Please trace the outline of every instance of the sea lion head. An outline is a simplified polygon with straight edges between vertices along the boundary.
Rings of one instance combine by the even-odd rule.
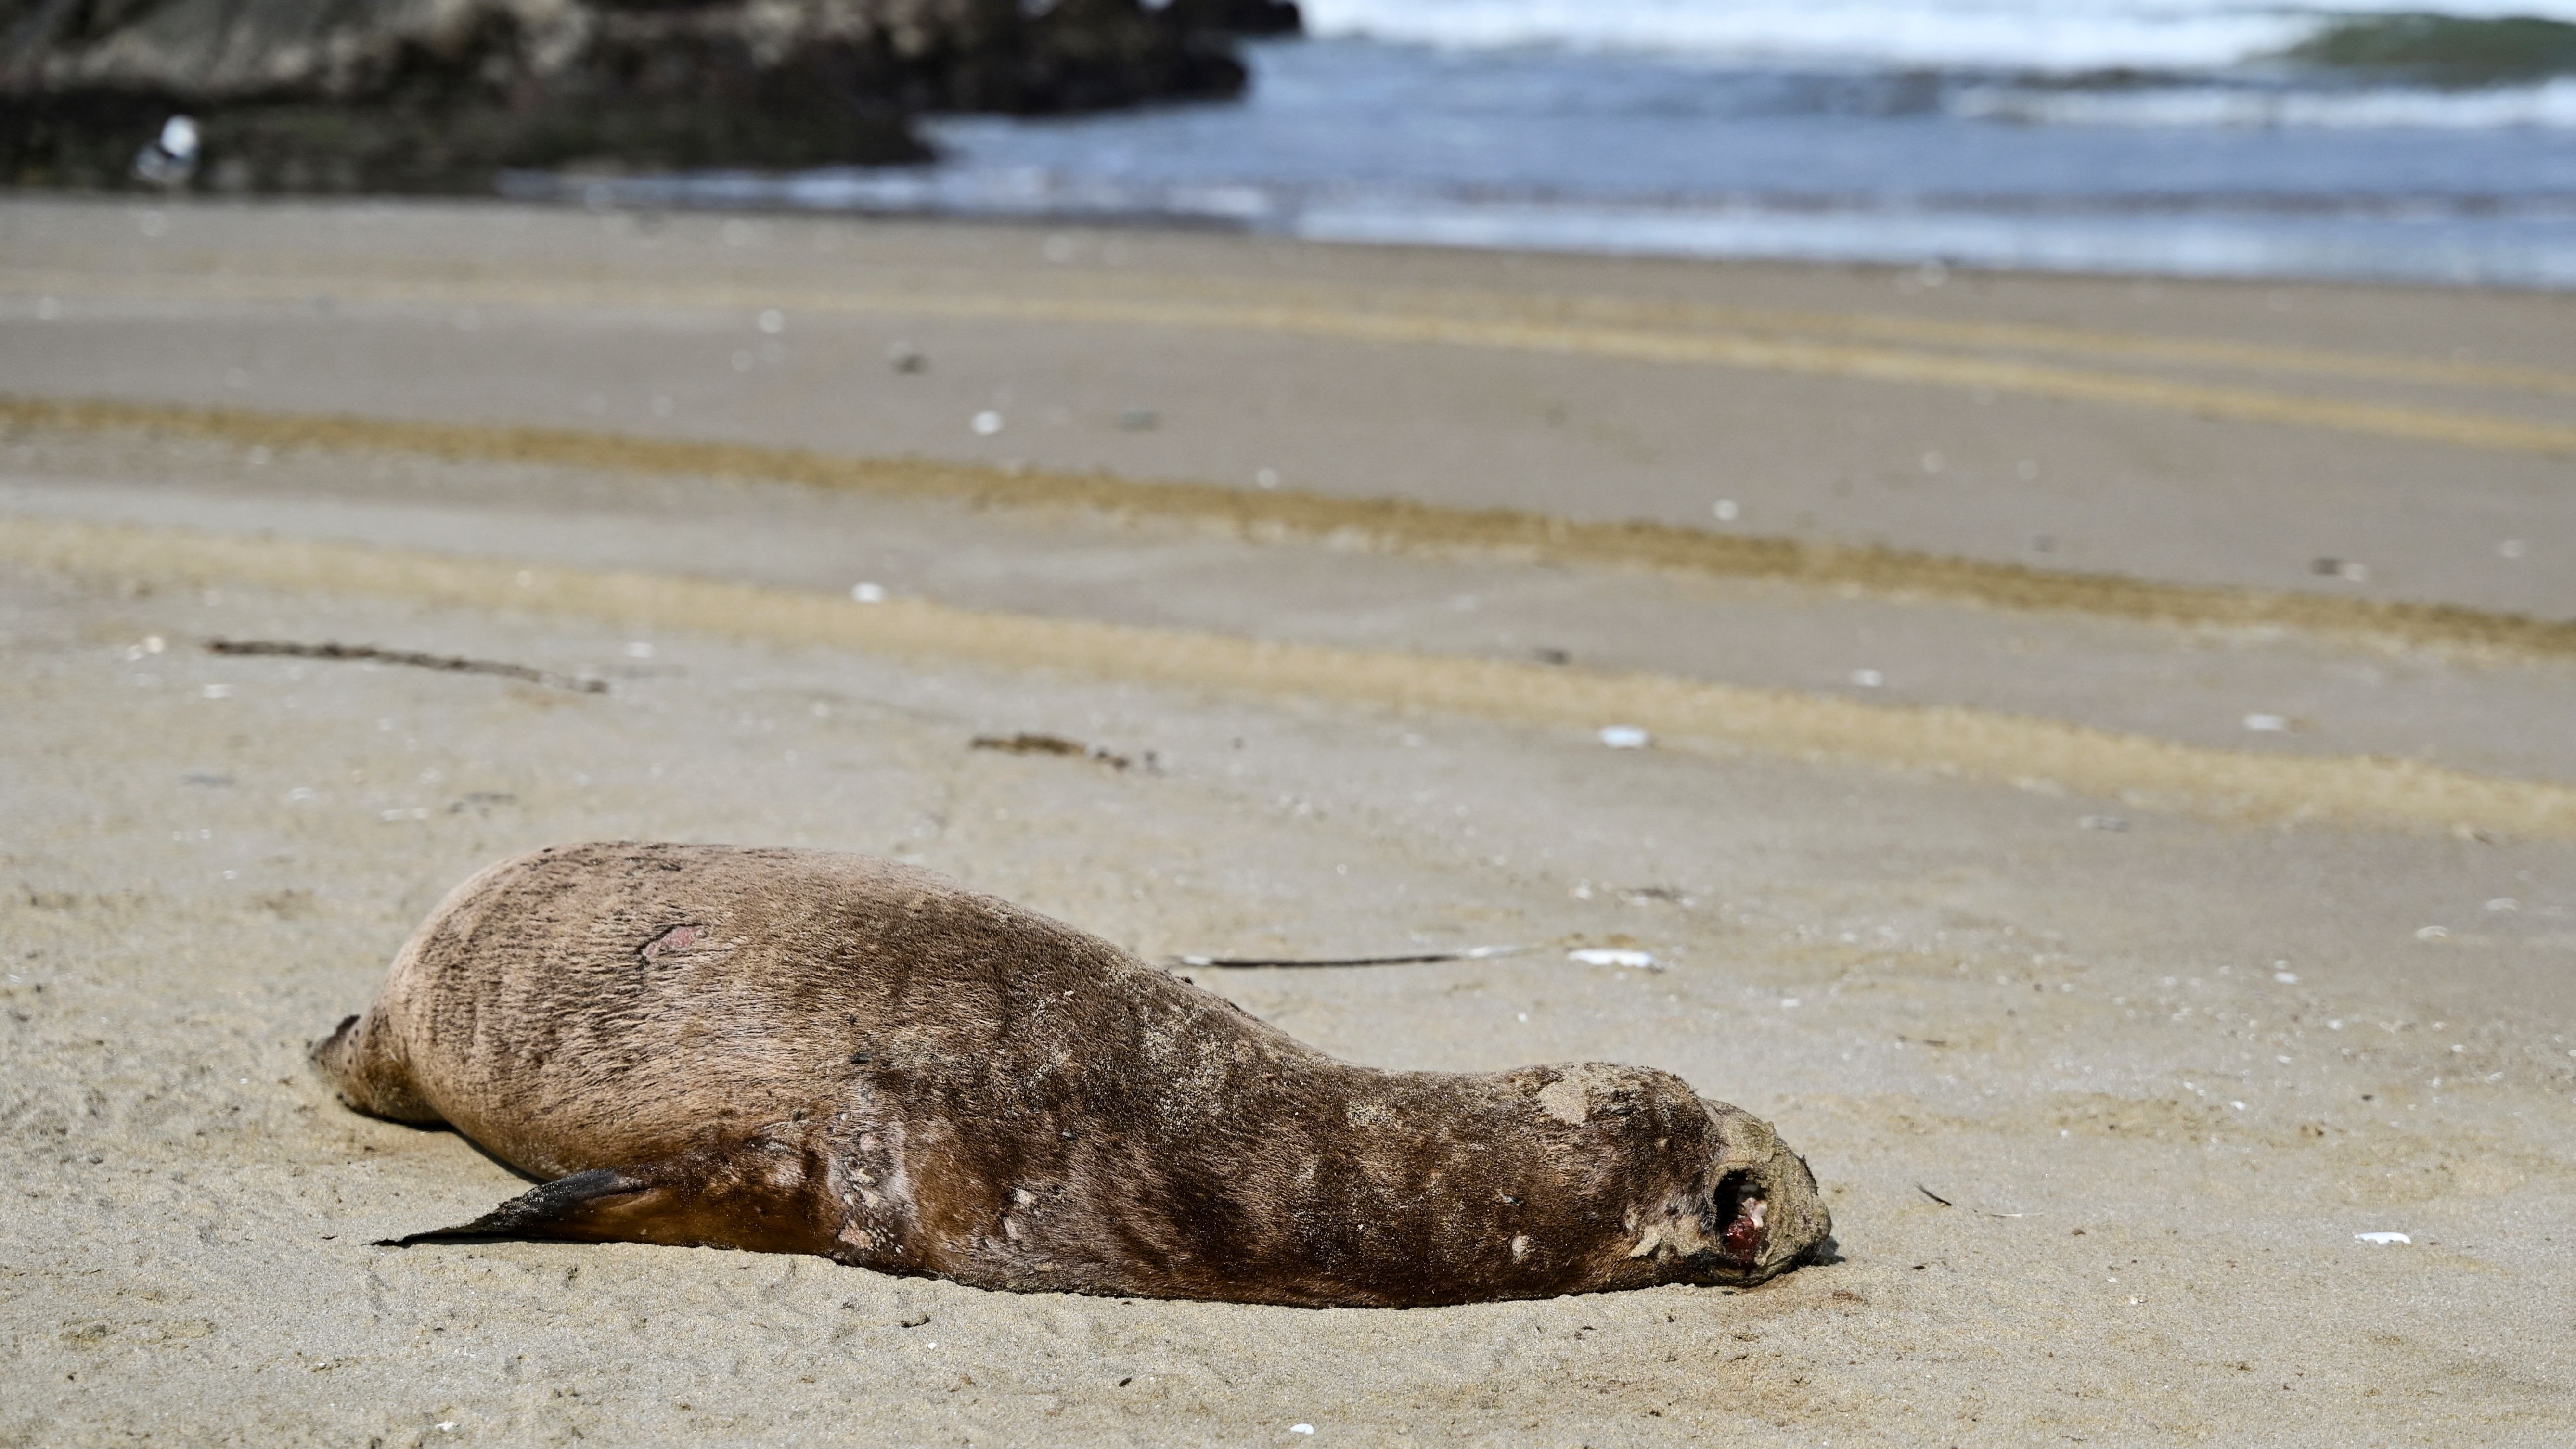
[[[1661,1241],[1640,1241],[1645,1254],[1684,1258],[1697,1281],[1738,1285],[1758,1283],[1805,1263],[1831,1235],[1831,1220],[1805,1159],[1787,1146],[1768,1123],[1730,1104],[1701,1099],[1711,1116],[1711,1149],[1704,1169],[1666,1205],[1665,1226],[1648,1234]]]

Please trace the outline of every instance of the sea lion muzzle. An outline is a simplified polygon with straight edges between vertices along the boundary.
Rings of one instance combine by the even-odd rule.
[[[807,1253],[886,1271],[937,1274],[976,1286],[1327,1306],[1401,1306],[1543,1296],[1665,1283],[1754,1283],[1798,1266],[1831,1232],[1812,1174],[1767,1124],[1662,1072],[1592,1062],[1478,1074],[1384,1072],[1337,1061],[1095,937],[926,873],[870,857],[707,846],[596,844],[553,848],[494,865],[450,894],[399,953],[374,1004],[315,1047],[316,1060],[352,1107],[402,1121],[451,1124],[503,1161],[549,1180],[470,1223],[397,1241],[500,1237],[649,1242]]]

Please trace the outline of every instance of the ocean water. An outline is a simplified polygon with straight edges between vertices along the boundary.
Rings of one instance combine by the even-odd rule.
[[[2576,23],[2576,0],[2529,0],[2511,12],[2421,0],[2379,11],[2161,0],[1305,0],[1311,38],[1251,46],[1252,88],[1243,102],[1044,121],[953,117],[930,128],[945,158],[935,167],[625,180],[630,199],[1042,218],[1170,220],[1331,240],[1678,255],[1772,257],[2215,276],[2370,278],[2576,288]]]

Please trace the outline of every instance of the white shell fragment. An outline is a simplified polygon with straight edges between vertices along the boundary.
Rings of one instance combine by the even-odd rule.
[[[1585,965],[1646,969],[1659,969],[1656,958],[1648,952],[1630,949],[1588,948],[1569,951],[1568,959]]]
[[[2356,1241],[2377,1245],[2411,1245],[2412,1239],[2407,1233],[2380,1231],[2358,1233],[2354,1235]]]
[[[1609,725],[1598,730],[1598,739],[1604,746],[1615,749],[1640,749],[1648,747],[1652,741],[1652,735],[1642,727],[1630,725]]]

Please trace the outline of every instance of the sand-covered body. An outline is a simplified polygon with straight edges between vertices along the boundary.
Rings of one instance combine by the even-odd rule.
[[[1337,1061],[1097,938],[930,874],[871,857],[707,846],[595,844],[552,848],[493,866],[454,891],[400,952],[376,1003],[316,1052],[352,1106],[405,1121],[446,1123],[546,1184],[456,1234],[621,1239],[813,1253],[888,1271],[934,1273],[980,1286],[1325,1305],[1417,1305],[1689,1282],[1753,1282],[1796,1265],[1830,1230],[1810,1174],[1765,1124],[1660,1072],[1597,1063],[1472,1074],[1382,1072]]]

